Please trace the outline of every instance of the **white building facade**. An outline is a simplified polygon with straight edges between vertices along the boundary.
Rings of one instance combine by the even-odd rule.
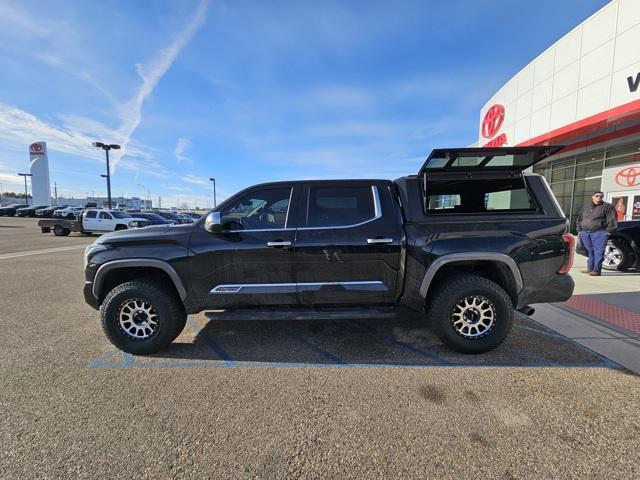
[[[640,0],[613,0],[548,48],[507,82],[481,109],[478,136],[478,146],[567,145],[562,152],[534,168],[535,172],[545,175],[566,214],[573,222],[581,206],[589,201],[593,191],[604,190],[608,201],[615,204],[619,220],[640,220]]]

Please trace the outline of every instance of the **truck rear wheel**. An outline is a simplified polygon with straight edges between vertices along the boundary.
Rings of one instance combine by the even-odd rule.
[[[53,230],[55,236],[68,236],[70,233],[70,229],[62,226],[60,225],[56,225]]]
[[[184,327],[186,320],[186,313],[178,301],[175,294],[167,289],[157,282],[145,279],[138,279],[121,284],[114,288],[106,297],[101,307],[102,328],[111,343],[119,349],[128,353],[140,355],[156,353],[167,347],[180,333]]]
[[[510,331],[515,316],[513,303],[504,289],[494,282],[478,275],[469,274],[455,276],[447,279],[445,284],[438,287],[429,299],[430,305],[428,313],[435,332],[446,346],[458,352],[474,354],[486,352],[500,345]]]

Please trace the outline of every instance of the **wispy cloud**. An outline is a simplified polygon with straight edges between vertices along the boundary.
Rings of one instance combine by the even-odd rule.
[[[192,164],[193,160],[185,154],[191,145],[191,139],[184,137],[178,138],[178,140],[174,150],[174,153],[179,164],[180,163],[187,163]]]
[[[196,185],[208,187],[210,184],[209,180],[207,178],[199,177],[193,174],[188,174],[182,177],[183,181]]]
[[[210,0],[201,0],[193,15],[183,30],[179,32],[170,45],[161,51],[158,56],[146,64],[138,64],[135,68],[142,79],[142,83],[134,95],[125,105],[121,112],[123,122],[119,129],[120,139],[122,149],[114,158],[113,166],[114,170],[120,159],[127,154],[129,144],[132,136],[142,120],[142,108],[146,99],[153,91],[160,80],[172,65],[181,51],[190,41],[198,30],[204,23],[208,6]]]
[[[25,150],[25,157],[27,153],[27,146],[34,141],[42,139],[47,141],[49,148],[65,153],[96,159],[100,158],[96,149],[91,147],[91,143],[95,139],[72,128],[68,128],[43,121],[34,115],[14,106],[0,102],[0,138],[14,145],[21,144]]]

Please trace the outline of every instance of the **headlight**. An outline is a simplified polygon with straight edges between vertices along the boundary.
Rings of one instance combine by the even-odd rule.
[[[89,257],[91,257],[97,253],[101,251],[109,250],[107,249],[110,248],[102,244],[91,244],[85,248],[84,261],[84,267],[88,266]]]

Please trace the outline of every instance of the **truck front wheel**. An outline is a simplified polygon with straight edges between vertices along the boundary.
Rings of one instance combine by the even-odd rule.
[[[106,297],[101,307],[102,328],[111,343],[119,349],[127,353],[144,355],[155,353],[167,347],[180,333],[184,327],[186,320],[186,315],[175,294],[157,282],[145,279],[138,279],[121,284],[114,288]]]
[[[448,278],[445,283],[437,288],[429,300],[429,316],[435,332],[446,346],[458,352],[475,354],[486,352],[500,345],[510,331],[515,316],[513,303],[503,288],[489,279],[474,274],[464,274]]]

